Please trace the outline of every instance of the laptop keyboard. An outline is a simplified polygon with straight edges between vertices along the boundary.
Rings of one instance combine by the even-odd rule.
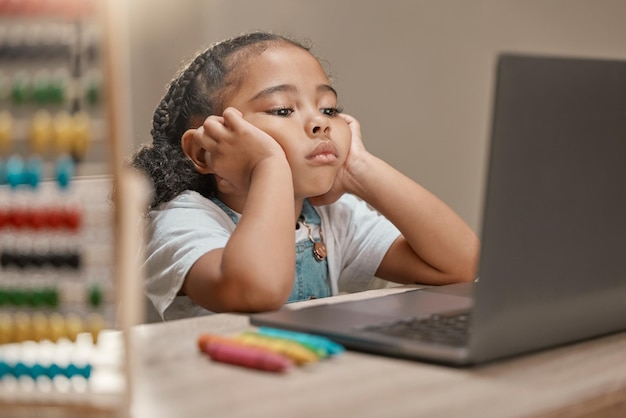
[[[451,315],[434,314],[428,317],[414,318],[407,320],[402,320],[369,326],[363,328],[360,330],[391,336],[434,343],[456,347],[463,347],[467,345],[469,334],[470,312],[464,312]]]

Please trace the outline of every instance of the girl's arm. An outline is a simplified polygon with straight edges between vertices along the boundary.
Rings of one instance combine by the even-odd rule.
[[[352,143],[348,159],[333,188],[328,194],[311,200],[316,204],[328,203],[336,199],[344,192],[351,193],[366,201],[394,224],[403,233],[392,245],[382,261],[376,273],[377,277],[402,283],[443,284],[475,280],[479,249],[479,242],[474,232],[459,216],[440,200],[424,188],[383,161],[366,151],[362,144],[359,122],[351,116],[342,115],[350,127],[352,134]]]
[[[236,109],[226,109],[222,117],[213,116],[208,118],[202,127],[183,136],[183,146],[199,172],[215,174],[220,192],[230,198],[229,205],[240,206],[242,215],[235,230],[224,248],[214,250],[202,256],[192,267],[185,279],[183,290],[194,302],[214,312],[229,311],[248,312],[277,309],[285,303],[292,289],[295,271],[294,230],[294,195],[291,171],[283,151],[274,139],[243,119]]]

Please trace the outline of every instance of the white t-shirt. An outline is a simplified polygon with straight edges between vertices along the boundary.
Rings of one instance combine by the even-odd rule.
[[[213,202],[194,191],[187,191],[150,212],[144,269],[147,277],[146,286],[147,295],[161,317],[166,320],[210,314],[211,312],[197,305],[186,296],[177,296],[187,274],[193,265],[201,256],[214,249],[224,248],[236,225],[226,212]],[[329,205],[316,207],[321,219],[322,230],[328,253],[329,286],[333,295],[343,292],[353,292],[365,290],[390,246],[400,234],[394,225],[364,202],[351,195],[345,194],[337,201]],[[294,235],[294,244],[299,236]]]

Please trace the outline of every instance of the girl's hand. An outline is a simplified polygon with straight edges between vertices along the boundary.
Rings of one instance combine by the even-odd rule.
[[[361,131],[359,122],[352,116],[345,114],[339,114],[339,117],[345,120],[350,129],[351,135],[351,143],[347,158],[343,165],[339,171],[331,188],[328,192],[322,195],[309,198],[310,202],[315,205],[326,205],[334,202],[340,198],[344,193],[357,193],[359,176],[362,170],[367,170],[367,159],[372,156],[365,148],[362,139]]]
[[[206,119],[201,127],[196,130],[195,137],[205,151],[205,160],[210,170],[216,177],[218,187],[223,193],[227,187],[229,193],[246,191],[249,187],[251,177],[256,166],[262,161],[268,158],[279,158],[286,159],[284,152],[275,140],[269,135],[244,119],[241,112],[232,107],[224,110],[222,116],[210,116]]]

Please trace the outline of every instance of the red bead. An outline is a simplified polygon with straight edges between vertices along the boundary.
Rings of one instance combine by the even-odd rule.
[[[82,221],[82,213],[77,209],[73,209],[69,208],[65,210],[64,217],[64,223],[69,229],[73,230],[77,230],[80,228]]]

